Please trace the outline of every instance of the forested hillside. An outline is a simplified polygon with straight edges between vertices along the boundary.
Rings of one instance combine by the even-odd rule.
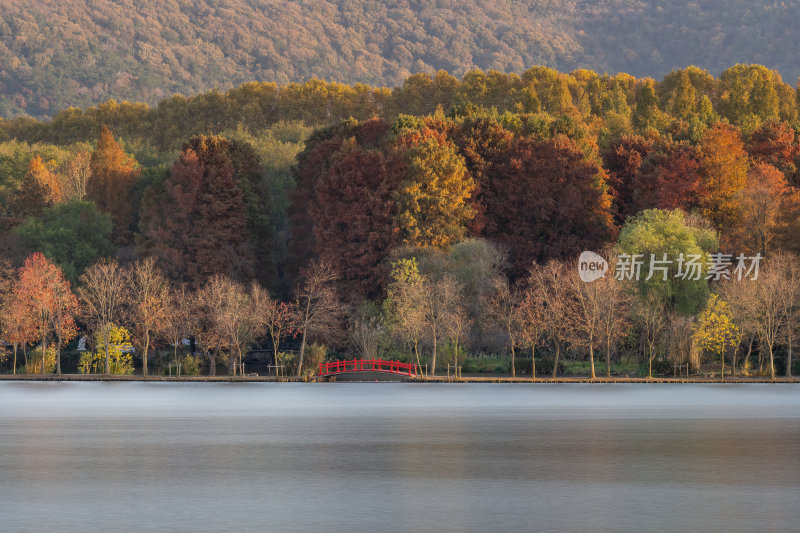
[[[798,1],[730,0],[723,9],[712,0],[661,2],[657,0],[416,1],[332,0],[6,0],[0,3],[0,116],[49,116],[68,106],[86,107],[111,98],[153,104],[175,93],[194,94],[215,87],[223,89],[253,80],[283,83],[317,78],[351,84],[359,82],[380,86],[398,86],[410,73],[446,70],[459,77],[474,67],[520,73],[532,65],[544,65],[564,71],[586,68],[601,72],[659,76],[693,63],[716,74],[736,62],[755,62],[778,70],[792,82],[800,72],[800,62],[793,46],[798,40]]]

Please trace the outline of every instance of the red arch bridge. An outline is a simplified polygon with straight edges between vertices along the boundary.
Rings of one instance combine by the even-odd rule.
[[[373,372],[389,374],[406,377],[414,377],[418,374],[415,365],[410,363],[404,363],[396,361],[377,359],[353,359],[355,360],[335,361],[319,364],[318,373],[320,377],[325,377],[345,374]]]

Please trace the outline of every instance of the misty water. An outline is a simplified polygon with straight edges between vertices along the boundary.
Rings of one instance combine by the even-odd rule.
[[[0,530],[6,532],[177,531],[362,532],[474,532],[511,531],[676,532],[797,531],[800,525],[800,387],[789,385],[610,385],[334,383],[328,384],[208,383],[8,383],[0,383]]]

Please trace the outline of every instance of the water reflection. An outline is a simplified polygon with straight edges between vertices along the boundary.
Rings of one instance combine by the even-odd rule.
[[[3,531],[205,531],[428,531],[432,532],[547,531],[787,531],[797,528],[793,518],[800,495],[800,393],[792,385],[514,385],[320,384],[1,383],[0,394],[0,484],[4,493],[0,516]]]

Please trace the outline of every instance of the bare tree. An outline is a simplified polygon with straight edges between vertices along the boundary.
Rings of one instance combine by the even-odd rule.
[[[148,355],[153,335],[161,331],[165,328],[168,321],[169,286],[166,278],[156,266],[154,258],[148,257],[135,263],[132,267],[129,274],[130,284],[130,301],[128,306],[135,332],[142,350],[143,375],[148,376]]]
[[[261,286],[254,282],[251,287],[251,296],[258,329],[262,330],[266,329],[272,344],[274,361],[277,366],[281,341],[287,336],[292,337],[296,335],[296,329],[297,316],[296,311],[292,305],[271,298],[267,292]]]
[[[295,305],[298,315],[298,326],[301,332],[301,345],[297,368],[297,376],[301,377],[304,357],[307,340],[314,335],[318,337],[335,334],[338,327],[340,312],[340,306],[334,286],[338,276],[331,266],[324,263],[317,263],[312,265],[303,284],[298,287],[295,293]]]
[[[532,289],[538,292],[542,308],[541,312],[543,331],[553,343],[555,353],[552,377],[556,378],[557,375],[561,346],[568,332],[567,318],[568,310],[569,286],[567,268],[563,262],[552,260],[544,265],[534,265],[531,269],[528,283]]]
[[[214,309],[215,313],[214,320],[219,336],[226,341],[229,351],[228,373],[235,376],[242,363],[243,351],[253,338],[258,324],[258,318],[255,312],[250,295],[241,284],[225,276],[215,275],[206,284],[211,287],[212,294],[218,295],[219,299]]]
[[[573,272],[567,274],[568,293],[566,311],[569,325],[568,334],[568,339],[573,346],[580,347],[588,349],[592,379],[596,378],[594,359],[594,348],[600,341],[603,315],[602,308],[602,300],[605,296],[602,290],[602,284],[603,278],[590,282],[583,282],[577,274],[577,264]]]
[[[785,320],[785,337],[787,344],[787,353],[785,375],[790,378],[793,357],[794,337],[797,327],[798,314],[800,310],[800,265],[798,265],[799,256],[789,253],[780,253],[769,258],[770,267],[779,270],[781,290],[779,294]]]
[[[603,296],[600,301],[600,332],[605,351],[606,376],[611,377],[611,354],[619,342],[623,338],[630,323],[630,315],[633,299],[632,290],[612,275],[608,275],[597,281],[599,289]]]
[[[406,270],[398,269],[392,274],[395,278],[388,290],[388,299],[390,315],[390,327],[396,336],[410,343],[413,348],[418,368],[421,372],[421,367],[419,351],[419,344],[426,330],[426,326],[424,306],[425,286],[414,261],[409,261],[404,264],[411,267]]]
[[[223,301],[222,285],[207,283],[194,293],[189,293],[184,285],[171,291],[171,319],[169,325],[170,338],[174,344],[177,355],[177,344],[188,334],[193,334],[196,342],[209,361],[209,376],[216,376],[217,356],[222,348],[227,345],[217,326],[217,318]]]
[[[666,307],[664,303],[665,299],[654,289],[637,299],[634,309],[634,314],[641,328],[641,341],[643,345],[643,351],[644,355],[648,360],[648,377],[652,380],[652,363],[658,355],[658,348],[666,323]]]
[[[515,316],[513,322],[518,329],[520,342],[522,346],[531,348],[532,368],[532,377],[536,379],[536,365],[535,350],[542,340],[545,334],[546,323],[544,313],[545,304],[542,298],[542,294],[537,291],[535,287],[524,281],[524,289],[520,289],[520,300],[518,305],[515,310]]]
[[[502,326],[508,340],[511,358],[511,367],[512,377],[516,377],[515,364],[515,349],[519,342],[518,334],[519,330],[517,323],[519,316],[517,311],[520,303],[520,296],[518,292],[512,289],[506,277],[496,277],[494,285],[494,293],[490,303],[490,316],[498,323]]]
[[[367,312],[363,304],[351,317],[348,327],[348,336],[351,343],[356,349],[362,358],[377,358],[380,341],[385,331],[385,326],[380,316],[376,314]]]
[[[687,317],[674,313],[668,313],[667,316],[665,330],[666,344],[668,349],[669,359],[673,365],[673,375],[677,375],[677,368],[685,365],[687,369],[687,376],[690,364],[696,367],[699,365],[699,351],[693,348],[693,325],[694,321],[692,317]]]
[[[458,295],[453,305],[445,317],[444,326],[450,341],[453,345],[454,349],[454,362],[457,369],[459,360],[459,349],[466,334],[471,326],[472,321],[469,317],[461,295]]]
[[[70,198],[81,200],[86,196],[87,185],[91,175],[91,154],[85,150],[77,153],[70,159],[65,162],[59,169],[59,174],[62,178],[64,182],[64,189],[67,197]]]
[[[111,329],[115,321],[120,318],[127,295],[128,287],[126,273],[115,260],[102,260],[87,269],[81,277],[81,286],[78,292],[86,318],[91,322],[96,330],[100,332],[103,342],[105,353],[104,374],[110,374],[109,350]]]
[[[435,375],[436,369],[438,343],[446,333],[446,325],[448,317],[457,303],[460,288],[457,282],[450,275],[446,275],[436,280],[430,276],[423,276],[423,302],[424,318],[428,335],[432,343],[431,375]]]

